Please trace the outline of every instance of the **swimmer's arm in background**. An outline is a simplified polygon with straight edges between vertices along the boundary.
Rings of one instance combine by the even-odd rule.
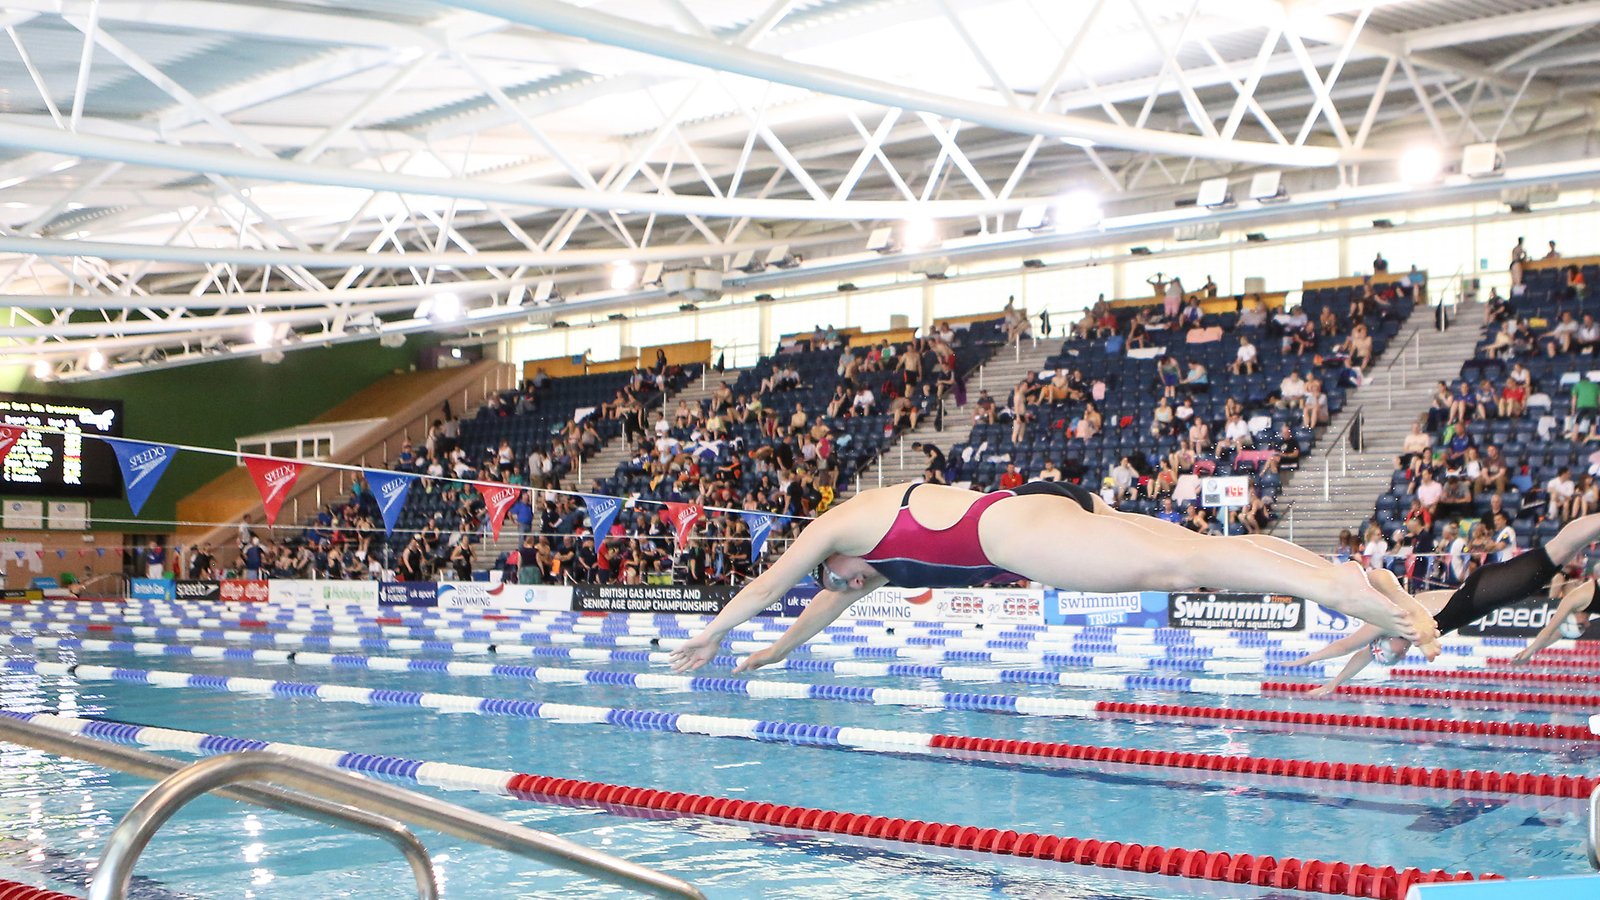
[[[1289,666],[1302,666],[1310,663],[1343,656],[1366,646],[1384,633],[1374,625],[1364,625],[1352,634],[1332,642],[1319,650],[1288,663]]]
[[[886,584],[888,580],[880,576],[868,580],[861,588],[844,592],[822,591],[812,598],[806,609],[774,643],[745,657],[735,669],[736,673],[750,671],[783,660],[797,647],[809,640],[834,621],[856,601]]]
[[[1596,582],[1590,581],[1567,592],[1540,632],[1523,650],[1518,652],[1513,658],[1514,662],[1522,663],[1526,662],[1539,651],[1553,644],[1560,639],[1559,629],[1569,616],[1581,607],[1587,607],[1593,599]]]
[[[726,634],[776,601],[835,551],[835,539],[840,527],[838,518],[831,520],[824,515],[802,530],[788,549],[767,570],[743,587],[706,628],[671,652],[670,661],[674,672],[691,671],[700,668],[714,658]]]
[[[1343,668],[1336,676],[1325,685],[1308,692],[1307,696],[1316,697],[1325,697],[1333,694],[1337,687],[1352,678],[1372,661],[1373,657],[1370,649],[1363,648],[1352,655]]]

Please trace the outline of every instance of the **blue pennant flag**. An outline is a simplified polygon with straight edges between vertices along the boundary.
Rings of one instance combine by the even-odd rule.
[[[364,470],[363,475],[377,502],[387,533],[392,534],[410,488],[418,476],[382,470]]]
[[[599,495],[580,494],[588,510],[597,545],[609,534],[612,525],[620,510],[623,501],[619,498]]]
[[[119,462],[124,481],[128,501],[134,515],[139,515],[148,498],[178,450],[170,445],[126,441],[112,438],[106,438]]]
[[[759,559],[772,527],[775,522],[775,517],[771,514],[756,512],[745,512],[740,514],[750,533],[751,539],[751,560]]]

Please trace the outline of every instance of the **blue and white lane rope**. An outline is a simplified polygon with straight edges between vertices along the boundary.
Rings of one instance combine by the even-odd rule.
[[[7,660],[2,669],[23,674],[72,677],[82,682],[111,681],[163,687],[249,694],[274,698],[311,698],[326,702],[350,702],[364,705],[407,707],[441,713],[458,713],[548,721],[565,724],[598,724],[638,731],[655,731],[888,752],[933,752],[934,733],[835,726],[804,723],[558,703],[249,678],[18,660]],[[1092,718],[1097,716],[1096,702],[1016,697],[997,698],[996,707],[1016,710],[1049,707],[1055,711],[1038,714]]]
[[[457,677],[500,677],[551,684],[591,684],[636,689],[659,689],[740,695],[761,699],[805,699],[955,709],[994,709],[993,695],[846,686],[787,681],[627,672],[566,667],[534,666],[297,651],[257,650],[85,639],[30,639],[0,634],[0,645],[13,647],[227,660],[241,662],[302,665],[379,671],[420,672]],[[879,674],[994,683],[1019,683],[1099,690],[1154,691],[1230,696],[1262,696],[1262,682],[1170,676],[1065,673],[891,664],[859,664]],[[1057,715],[1048,708],[999,711],[1030,715]]]
[[[143,746],[153,750],[178,751],[199,755],[208,755],[246,750],[260,750],[282,754],[298,759],[359,773],[409,779],[426,786],[449,790],[468,790],[505,795],[511,794],[510,782],[518,773],[470,766],[345,751],[280,742],[272,742],[187,731],[76,718],[46,713],[23,713],[0,711],[0,715],[31,722],[70,735],[123,744]]]
[[[565,656],[532,652],[542,650],[611,650],[673,648],[682,641],[641,639],[625,641],[587,639],[572,641],[513,643],[487,640],[467,641],[429,640],[409,638],[365,638],[354,635],[316,635],[199,629],[110,626],[111,632],[141,639],[223,642],[292,649],[347,649],[374,652],[411,651],[458,653],[485,653]],[[986,651],[907,647],[860,647],[805,644],[793,653],[801,658],[902,659],[931,663],[987,663],[1074,668],[1132,668],[1212,674],[1263,674],[1264,667],[1260,657],[1253,660],[1219,660],[1043,651]],[[768,646],[764,641],[725,641],[725,647],[735,653],[750,653]],[[55,628],[76,634],[92,633],[86,625],[65,625]],[[1285,670],[1285,674],[1312,674],[1312,669]],[[789,659],[789,669],[805,660]]]
[[[824,635],[806,644],[801,651],[821,655],[874,655],[836,652],[827,648],[900,649],[943,648],[955,651],[1007,651],[1029,654],[1092,656],[1109,665],[1138,665],[1143,660],[1217,660],[1198,669],[1220,673],[1257,671],[1261,662],[1287,662],[1299,657],[1310,648],[1199,646],[1167,643],[1157,644],[1080,635],[1047,642],[1000,639],[955,639],[908,637],[885,635]],[[112,629],[131,628],[136,636],[214,639],[222,636],[303,634],[381,637],[391,635],[431,641],[523,642],[615,647],[673,646],[686,638],[686,633],[668,637],[655,632],[599,634],[537,630],[426,628],[395,626],[336,626],[332,628],[282,629],[276,631],[109,625]],[[1439,666],[1453,663],[1472,668],[1482,667],[1480,660],[1499,653],[1489,648],[1469,645],[1446,645],[1447,658]],[[764,646],[768,637],[749,630],[730,631],[724,645],[737,649],[742,641]],[[43,617],[12,617],[11,623],[49,624]],[[1256,661],[1234,665],[1226,660]]]

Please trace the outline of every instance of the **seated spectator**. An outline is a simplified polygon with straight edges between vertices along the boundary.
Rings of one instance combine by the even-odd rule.
[[[1497,410],[1501,418],[1521,417],[1526,408],[1526,402],[1528,398],[1528,386],[1531,380],[1527,370],[1517,363],[1501,388],[1497,404]]]
[[[852,413],[858,416],[871,415],[874,411],[876,400],[875,396],[871,389],[863,384],[855,394],[851,406]],[[993,424],[992,417],[989,424]]]
[[[1325,334],[1335,334],[1343,330],[1342,324],[1331,306],[1324,305],[1317,320],[1318,330]]]
[[[1307,390],[1307,386],[1298,369],[1294,369],[1282,379],[1279,386],[1279,408],[1290,409],[1297,409],[1302,406]]]
[[[1577,265],[1567,266],[1565,273],[1565,289],[1563,293],[1564,299],[1571,301],[1579,299],[1584,295],[1586,287],[1584,275]]]
[[[1253,294],[1241,302],[1241,307],[1236,324],[1236,328],[1262,328],[1267,322],[1267,312],[1261,301],[1259,294]]]
[[[1440,518],[1453,519],[1468,515],[1472,512],[1473,500],[1469,483],[1460,474],[1452,473],[1447,475],[1441,496],[1436,506],[1436,513]]]
[[[1545,492],[1547,500],[1547,516],[1564,523],[1571,518],[1570,513],[1576,493],[1576,485],[1571,476],[1570,466],[1562,466],[1556,475],[1545,484]]]
[[[1093,403],[1089,403],[1075,425],[1074,430],[1075,437],[1082,440],[1086,440],[1099,434],[1103,426],[1103,418]]]
[[[1162,501],[1162,505],[1160,510],[1155,516],[1159,519],[1176,524],[1183,520],[1183,514],[1180,510],[1176,509],[1171,498],[1168,497]]]
[[[904,430],[915,429],[921,413],[909,397],[902,395],[894,398],[890,403],[888,412],[891,418],[892,427],[896,430]]]
[[[1145,348],[1149,346],[1149,335],[1150,325],[1148,312],[1141,308],[1135,314],[1130,321],[1124,345],[1129,349]]]
[[[1025,483],[1025,479],[1014,463],[1007,462],[1006,471],[999,476],[999,487],[1003,490],[1012,490],[1020,486]]]
[[[1136,489],[1140,477],[1138,471],[1133,466],[1129,457],[1123,456],[1109,474],[1115,487],[1119,498],[1126,499],[1135,497],[1137,493]]]
[[[1250,375],[1260,370],[1257,358],[1257,349],[1248,336],[1242,335],[1239,338],[1239,346],[1236,352],[1236,358],[1228,367],[1230,372],[1237,375]]]
[[[1189,393],[1208,393],[1210,388],[1209,375],[1204,365],[1197,359],[1191,361],[1181,384]]]
[[[1302,457],[1302,452],[1298,440],[1294,437],[1293,432],[1289,425],[1286,423],[1281,426],[1278,434],[1273,441],[1273,446],[1277,454],[1275,461],[1278,471],[1289,472],[1297,471]]]
[[[1403,441],[1401,454],[1398,461],[1398,467],[1404,467],[1409,464],[1411,457],[1421,454],[1427,454],[1432,446],[1432,438],[1423,431],[1421,421],[1412,423],[1410,432]]]
[[[973,420],[974,424],[997,424],[997,409],[993,399],[986,390],[980,392],[980,396],[974,406]]]
[[[1300,318],[1305,320],[1295,328],[1286,330],[1286,346],[1284,352],[1286,356],[1291,349],[1297,356],[1303,356],[1308,351],[1316,354],[1318,343],[1318,332],[1316,324],[1305,317],[1302,312]]]
[[[1306,382],[1305,393],[1301,406],[1304,428],[1314,428],[1327,424],[1330,415],[1327,396],[1323,393],[1321,380],[1314,377]]]
[[[1150,432],[1153,437],[1166,437],[1173,433],[1175,416],[1174,409],[1168,403],[1166,398],[1162,397],[1153,411]]]
[[[1571,310],[1561,312],[1556,324],[1538,339],[1546,355],[1552,357],[1570,352],[1579,324],[1574,319]]]
[[[1039,473],[1037,480],[1047,482],[1059,482],[1063,480],[1062,472],[1054,460],[1047,460]]]
[[[1361,554],[1364,566],[1370,570],[1386,568],[1389,546],[1383,535],[1382,531],[1376,523],[1372,523],[1367,526],[1364,538]]]
[[[1198,301],[1191,297],[1181,310],[1178,317],[1178,326],[1184,330],[1193,330],[1201,327],[1203,320],[1203,312]]]
[[[1373,341],[1365,324],[1357,323],[1353,327],[1345,345],[1350,365],[1364,372],[1371,365],[1373,358]]]

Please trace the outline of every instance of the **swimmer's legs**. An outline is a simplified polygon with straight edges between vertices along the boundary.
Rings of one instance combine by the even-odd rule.
[[[1595,513],[1574,519],[1561,529],[1558,534],[1543,546],[1555,565],[1561,567],[1577,556],[1586,546],[1600,539],[1600,513]]]

